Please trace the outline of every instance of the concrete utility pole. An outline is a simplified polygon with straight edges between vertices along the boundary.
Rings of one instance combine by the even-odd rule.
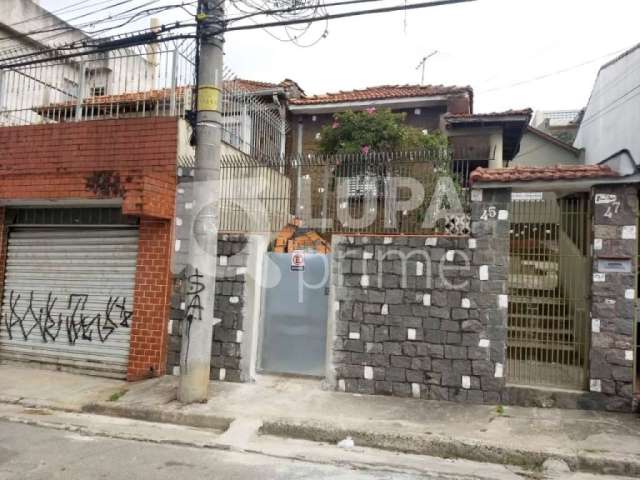
[[[206,402],[208,395],[213,327],[214,322],[215,276],[216,271],[220,165],[222,135],[221,94],[223,78],[223,38],[221,32],[224,9],[224,0],[199,0],[197,20],[200,43],[197,90],[196,161],[193,187],[193,218],[189,248],[189,260],[185,317],[183,321],[178,400],[183,403]]]

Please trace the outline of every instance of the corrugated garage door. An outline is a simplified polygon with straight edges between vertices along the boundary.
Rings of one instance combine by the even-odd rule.
[[[134,320],[133,309],[133,297],[138,246],[138,229],[134,227],[14,227],[9,231],[8,248],[0,330],[0,359],[21,362],[32,362],[79,370],[84,373],[119,378],[126,377],[131,325]]]

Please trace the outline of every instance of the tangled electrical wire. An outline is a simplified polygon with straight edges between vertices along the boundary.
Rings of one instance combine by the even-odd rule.
[[[300,20],[309,19],[308,23],[282,26],[285,35],[279,35],[267,29],[263,30],[276,40],[283,42],[291,42],[300,47],[312,47],[329,35],[328,20],[316,23],[312,20],[328,14],[325,0],[230,0],[230,7],[228,11],[234,10],[241,15],[234,17],[229,17],[227,21],[234,21],[247,19],[256,24],[254,17],[259,16],[267,16],[277,20],[286,21],[294,18]]]

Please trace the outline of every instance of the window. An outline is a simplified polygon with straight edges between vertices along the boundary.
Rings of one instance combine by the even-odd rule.
[[[106,87],[104,86],[95,86],[90,88],[90,95],[91,97],[104,96],[106,95]]]
[[[251,153],[252,138],[251,117],[245,113],[240,115],[223,117],[223,142],[224,142],[234,147],[247,154]]]

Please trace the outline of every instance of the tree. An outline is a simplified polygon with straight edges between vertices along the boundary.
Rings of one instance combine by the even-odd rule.
[[[447,138],[440,133],[428,134],[420,129],[405,125],[405,113],[394,113],[387,109],[379,110],[371,108],[361,112],[349,111],[335,114],[333,123],[324,126],[320,133],[319,146],[321,152],[329,154],[341,153],[346,154],[361,153],[366,154],[376,152],[407,150],[440,149],[447,149]]]

